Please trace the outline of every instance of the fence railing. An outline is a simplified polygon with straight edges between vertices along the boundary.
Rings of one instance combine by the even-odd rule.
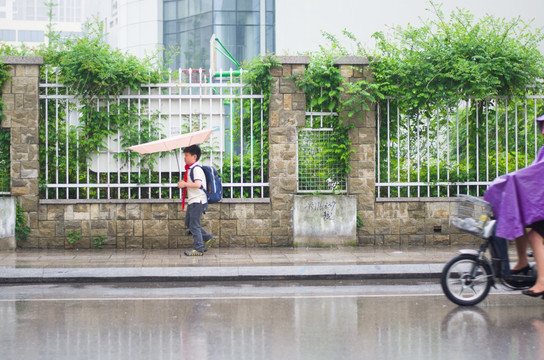
[[[175,154],[171,152],[145,157],[129,152],[128,147],[149,140],[164,138],[182,133],[204,129],[214,129],[211,139],[202,145],[202,162],[216,166],[223,179],[224,198],[263,198],[269,196],[268,174],[264,165],[268,154],[263,143],[267,129],[267,122],[263,109],[263,94],[253,94],[250,87],[242,82],[240,76],[231,75],[211,80],[204,70],[187,70],[169,74],[167,82],[154,84],[143,84],[137,92],[128,91],[114,100],[95,99],[96,110],[106,124],[104,128],[108,135],[104,144],[93,149],[86,158],[82,153],[84,136],[89,136],[82,115],[82,104],[70,89],[59,83],[58,76],[53,69],[46,69],[45,81],[40,85],[41,115],[41,134],[43,141],[41,152],[41,197],[47,199],[161,199],[180,198],[181,192],[176,185],[183,175],[178,165]],[[124,115],[125,129],[132,134],[127,136],[122,129],[110,131],[110,120]],[[181,156],[181,169],[183,169],[183,156]]]
[[[329,151],[331,138],[334,131],[332,124],[337,121],[338,114],[335,112],[318,112],[311,109],[306,114],[306,127],[297,129],[297,138],[298,142],[297,151],[297,192],[302,193],[318,193],[346,192],[347,188],[346,180],[345,176],[339,175],[339,160]]]
[[[420,113],[410,116],[406,115],[397,105],[396,99],[387,99],[378,105],[376,168],[376,194],[377,198],[400,197],[448,197],[463,193],[478,196],[483,195],[488,185],[496,177],[528,166],[533,160],[543,142],[535,120],[537,116],[544,112],[544,96],[529,96],[522,98],[499,97],[482,101],[467,100],[462,102],[455,108],[434,110],[430,113]]]

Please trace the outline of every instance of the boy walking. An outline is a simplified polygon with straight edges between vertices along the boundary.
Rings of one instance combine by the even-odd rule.
[[[207,196],[205,192],[207,187],[206,178],[203,170],[198,164],[201,154],[201,148],[197,145],[192,145],[184,149],[185,171],[184,180],[178,182],[178,187],[183,189],[182,204],[182,209],[185,210],[185,205],[186,199],[188,204],[185,219],[185,224],[193,236],[193,250],[183,252],[187,256],[202,256],[213,244],[215,237],[204,230],[200,223],[202,215],[208,210]],[[192,176],[188,173],[192,172]]]

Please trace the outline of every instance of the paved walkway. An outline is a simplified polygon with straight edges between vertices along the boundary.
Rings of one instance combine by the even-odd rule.
[[[202,257],[188,257],[183,254],[184,249],[174,250],[22,250],[0,252],[0,283],[57,282],[104,282],[127,281],[180,281],[239,280],[326,279],[369,278],[419,278],[438,277],[445,263],[458,253],[459,248],[450,247],[393,249],[389,248],[357,247],[345,247],[341,248],[306,248],[232,249],[212,248]]]

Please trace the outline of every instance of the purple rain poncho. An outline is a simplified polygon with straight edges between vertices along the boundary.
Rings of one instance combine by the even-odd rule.
[[[523,235],[526,227],[536,222],[544,219],[544,146],[539,151],[537,158],[531,165],[523,169],[496,178],[490,185],[485,193],[484,200],[488,201],[492,206],[494,214],[497,219],[496,236],[508,239],[514,239]]]

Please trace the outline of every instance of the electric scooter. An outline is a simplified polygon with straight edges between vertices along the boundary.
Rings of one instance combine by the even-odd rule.
[[[455,304],[463,306],[470,306],[478,304],[485,299],[490,290],[491,286],[495,287],[498,281],[508,288],[514,290],[522,290],[533,286],[537,279],[536,265],[532,265],[530,270],[526,273],[512,274],[508,254],[508,240],[494,236],[496,221],[492,216],[491,206],[488,202],[476,197],[465,195],[460,195],[452,223],[456,228],[479,237],[484,240],[479,249],[475,250],[468,249],[460,250],[460,254],[446,263],[441,274],[441,286],[446,297]],[[491,261],[485,256],[488,249],[491,257]]]

